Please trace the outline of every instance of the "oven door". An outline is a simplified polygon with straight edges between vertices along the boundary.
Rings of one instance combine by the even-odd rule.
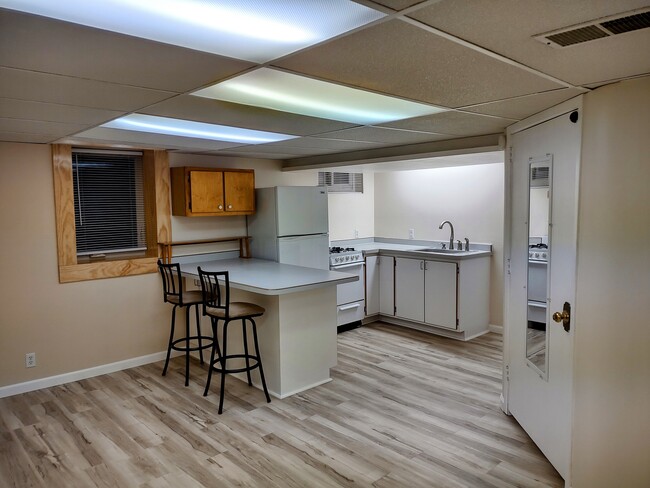
[[[528,277],[528,301],[539,302],[546,304],[547,300],[547,262],[543,261],[529,260]]]
[[[364,300],[364,262],[356,262],[348,264],[332,267],[331,270],[357,275],[359,279],[353,282],[342,284],[337,286],[337,305],[342,305],[363,300]]]

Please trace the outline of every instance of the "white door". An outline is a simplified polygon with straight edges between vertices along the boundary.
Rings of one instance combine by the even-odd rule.
[[[278,237],[328,233],[328,199],[326,187],[312,187],[296,186],[294,187],[277,187],[277,233]]]
[[[510,198],[509,212],[510,228],[510,273],[507,288],[505,354],[506,382],[504,386],[505,406],[526,431],[565,480],[569,479],[571,446],[573,325],[575,317],[570,317],[570,324],[557,323],[552,319],[554,312],[563,313],[565,301],[568,309],[574,305],[575,289],[577,222],[577,198],[581,135],[580,121],[576,117],[580,103],[579,99],[562,105],[566,112],[555,110],[555,117],[519,131],[515,127],[509,131],[509,145],[511,149]],[[548,281],[546,295],[546,311],[542,319],[529,313],[528,269],[528,242],[539,242],[540,238],[548,242],[550,257],[548,264]],[[533,222],[539,212],[530,212],[531,188],[544,184],[548,186],[549,213],[544,222]]]
[[[415,259],[403,258],[396,258],[395,265],[395,298],[396,316],[403,318],[420,322],[424,322],[424,261]]]
[[[278,238],[278,262],[286,264],[329,270],[329,240],[326,234],[314,235],[294,237],[286,237]]]

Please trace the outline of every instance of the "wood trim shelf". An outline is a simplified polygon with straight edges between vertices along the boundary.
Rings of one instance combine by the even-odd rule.
[[[250,236],[238,236],[236,237],[230,237],[206,239],[183,241],[176,241],[158,242],[161,258],[164,263],[170,263],[172,258],[172,248],[178,246],[218,243],[221,242],[233,242],[237,241],[239,244],[239,258],[250,258]]]

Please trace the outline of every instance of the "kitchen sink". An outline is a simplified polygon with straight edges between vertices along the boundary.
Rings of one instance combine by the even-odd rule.
[[[424,249],[419,249],[416,251],[421,252],[435,253],[446,254],[453,254],[468,253],[472,251],[469,251],[453,249],[431,248],[422,248]]]

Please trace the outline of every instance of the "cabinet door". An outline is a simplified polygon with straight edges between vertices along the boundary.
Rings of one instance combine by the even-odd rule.
[[[224,171],[225,206],[226,212],[254,212],[255,208],[254,203],[254,172],[244,172]]]
[[[224,211],[223,184],[223,173],[216,171],[190,171],[189,175],[189,194],[190,210],[192,214],[205,213],[218,213]]]
[[[394,271],[394,257],[390,256],[380,256],[378,260],[379,278],[379,313],[384,315],[393,316],[395,315],[395,304],[394,300],[395,294]]]
[[[424,261],[415,259],[403,258],[396,258],[395,275],[395,288],[396,316],[399,317],[420,322],[424,322]]]
[[[378,262],[378,256],[367,256],[365,259],[365,296],[366,316],[369,316],[378,314],[380,310],[380,290]]]
[[[425,261],[425,314],[424,321],[429,324],[452,329],[457,329],[457,264],[449,262]]]

